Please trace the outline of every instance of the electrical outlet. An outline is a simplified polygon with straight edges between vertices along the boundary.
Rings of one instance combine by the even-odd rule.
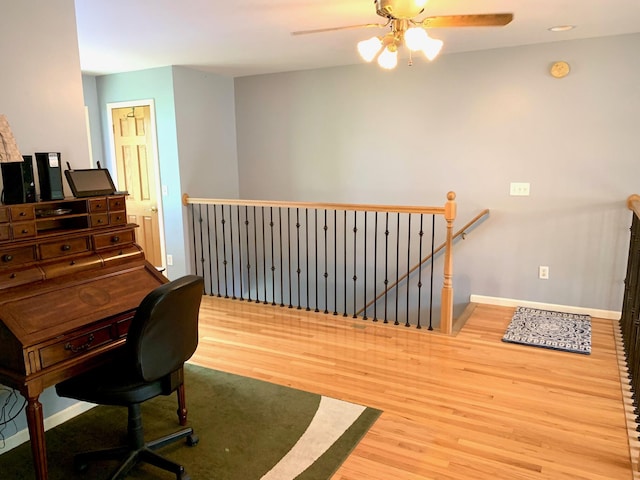
[[[168,254],[166,257],[168,267],[173,265],[173,259],[172,255]]]
[[[539,279],[549,279],[549,267],[547,266],[539,266]]]
[[[530,183],[526,182],[510,182],[510,196],[530,196]]]

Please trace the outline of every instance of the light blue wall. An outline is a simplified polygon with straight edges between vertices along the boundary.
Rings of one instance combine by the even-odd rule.
[[[440,56],[433,64],[416,59],[412,68],[402,65],[390,73],[370,64],[239,78],[235,82],[240,194],[241,198],[413,205],[443,205],[449,189],[458,193],[458,227],[485,208],[492,210],[488,220],[454,248],[455,303],[466,304],[472,294],[616,311],[621,309],[631,215],[625,206],[626,197],[638,191],[640,174],[638,116],[640,109],[640,35],[636,34]],[[562,58],[573,66],[570,75],[560,80],[549,76],[549,65]],[[530,197],[509,197],[509,182],[531,182]],[[550,280],[538,280],[539,265],[550,266]]]
[[[188,272],[185,254],[185,239],[183,233],[183,209],[181,197],[180,171],[176,124],[176,111],[174,97],[173,72],[172,66],[159,68],[97,77],[96,82],[101,115],[103,144],[105,149],[104,154],[105,159],[113,158],[108,140],[109,136],[108,131],[109,125],[106,104],[139,100],[153,99],[155,107],[159,163],[161,184],[167,187],[167,195],[161,197],[165,230],[166,253],[173,255],[173,266],[167,266],[167,276],[171,279],[178,278]]]

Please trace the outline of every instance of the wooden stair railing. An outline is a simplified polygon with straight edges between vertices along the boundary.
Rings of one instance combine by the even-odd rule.
[[[399,239],[401,230],[405,228],[404,224],[400,227],[400,215],[407,215],[409,231],[415,235],[415,230],[411,232],[411,215],[418,214],[421,219],[423,215],[431,215],[435,217],[442,217],[446,223],[444,248],[440,246],[438,250],[445,249],[444,255],[443,278],[441,293],[440,318],[440,329],[442,333],[450,334],[452,330],[453,318],[453,263],[452,248],[454,235],[453,230],[453,225],[456,215],[455,192],[448,192],[446,203],[442,207],[394,206],[331,203],[297,202],[264,201],[252,200],[224,199],[192,198],[187,194],[183,194],[183,205],[191,206],[194,256],[196,270],[198,270],[197,262],[202,261],[202,272],[211,276],[212,290],[214,274],[212,266],[207,270],[204,265],[206,254],[211,261],[211,244],[221,239],[225,241],[230,238],[230,249],[223,254],[223,261],[219,262],[216,243],[214,247],[217,263],[215,267],[225,271],[220,283],[233,285],[232,295],[235,299],[235,285],[239,284],[240,299],[244,299],[244,293],[253,291],[258,296],[258,270],[261,265],[264,271],[262,278],[265,284],[269,281],[272,288],[278,279],[272,273],[275,269],[280,272],[280,284],[278,292],[281,296],[281,306],[285,306],[282,300],[284,285],[282,279],[284,273],[289,274],[288,280],[290,308],[294,306],[291,303],[292,294],[291,287],[296,281],[295,274],[297,273],[298,292],[294,292],[299,300],[298,308],[301,308],[300,299],[304,294],[300,290],[300,282],[301,269],[308,274],[311,269],[307,262],[306,269],[300,263],[301,255],[304,256],[305,252],[295,251],[296,247],[300,250],[300,244],[304,249],[304,240],[297,239],[297,244],[295,236],[307,234],[312,225],[304,223],[304,217],[302,220],[296,219],[300,209],[305,216],[309,211],[316,214],[316,228],[318,211],[324,213],[325,219],[324,232],[320,229],[312,231],[315,241],[324,233],[325,237],[323,246],[325,250],[324,258],[326,263],[327,237],[326,239],[327,223],[326,217],[329,210],[334,216],[332,226],[334,235],[340,229],[340,235],[344,234],[344,238],[340,237],[340,246],[344,246],[344,258],[339,259],[343,264],[336,264],[332,271],[337,276],[332,286],[339,284],[344,287],[344,296],[339,297],[344,300],[345,311],[344,315],[347,316],[347,261],[354,263],[349,265],[349,273],[353,273],[353,287],[349,287],[349,293],[353,292],[353,313],[356,318],[356,299],[358,295],[355,288],[362,288],[360,284],[356,287],[356,281],[364,282],[364,292],[367,290],[367,230],[367,219],[369,214],[375,215],[377,228],[378,213],[382,213],[388,221],[389,215],[396,214],[398,231],[391,233],[391,237],[396,239],[396,256],[394,266],[397,272],[400,265],[399,257],[400,247]],[[316,262],[316,277],[311,278],[317,287],[321,279],[324,281],[323,290],[326,296],[327,286],[327,264],[324,265],[324,275],[319,275],[318,266]],[[364,251],[364,280],[358,279],[356,273],[356,255],[362,255]],[[280,252],[276,250],[274,258],[274,243],[265,246],[265,229],[267,234],[272,234],[269,239],[272,243],[275,237],[280,240]],[[338,238],[333,238],[334,244],[329,246],[332,261],[338,261]],[[358,216],[364,214],[364,233],[358,232]],[[254,253],[254,240],[263,240],[262,251]],[[349,229],[347,225],[347,212],[353,212],[353,228]],[[357,240],[364,238],[364,249],[356,248],[356,235],[362,235]],[[347,258],[347,233],[352,236],[353,240],[349,240],[349,248],[353,247],[353,252],[348,253],[351,257]],[[206,228],[213,231],[204,231],[196,225],[196,214],[200,224],[206,223]],[[216,218],[209,218],[209,207],[213,207],[213,217],[219,212],[222,219]],[[344,216],[344,224],[337,225],[337,212],[341,212],[341,221]],[[270,270],[271,278],[267,278],[267,260],[271,260]],[[340,269],[340,273],[344,273],[344,278],[337,279],[338,265]],[[294,223],[290,223],[289,215],[292,211],[295,216]],[[231,271],[231,279],[225,278],[228,266]],[[268,213],[272,214],[276,211],[276,218],[266,219]],[[254,255],[254,265],[250,265],[249,260],[250,255]],[[420,221],[420,242],[422,242],[422,219]],[[306,303],[311,304],[311,299],[307,290]],[[387,225],[386,237],[388,240],[391,228]],[[318,294],[316,289],[316,311],[318,311]],[[398,293],[396,293],[396,314],[398,311]],[[275,256],[279,261],[280,265],[273,265]],[[273,231],[275,222],[281,231]],[[338,297],[337,293],[332,298],[337,305]],[[292,263],[292,256],[294,261],[298,260],[297,269]],[[275,306],[275,289],[271,300]],[[257,217],[256,210],[261,211],[261,218]],[[243,279],[246,280],[245,290],[243,293]],[[258,236],[260,226],[262,229],[262,237]],[[215,276],[216,282],[220,277],[216,271]],[[410,326],[408,315],[405,326]],[[263,261],[264,265],[258,263],[258,257]],[[421,328],[418,316],[417,328]],[[316,254],[321,253],[318,249],[316,244]],[[249,208],[254,209],[252,217]],[[409,294],[407,289],[407,304],[409,300]],[[376,230],[373,235],[382,233]],[[415,254],[416,250],[406,252]],[[333,313],[337,316],[337,307]],[[202,258],[195,258],[199,253]],[[325,297],[325,314],[327,302]],[[239,281],[234,275],[241,277]],[[416,296],[420,299],[420,291]],[[252,300],[250,292],[248,300]],[[306,261],[309,262],[309,257],[305,257]],[[283,250],[282,239],[285,243]],[[206,251],[205,244],[210,250]],[[284,265],[288,268],[285,273]],[[270,259],[266,258],[270,252]],[[385,277],[385,284],[389,283]],[[262,220],[259,226],[257,221]],[[249,274],[253,272],[254,278]],[[309,281],[307,276],[307,289]],[[399,324],[397,317],[395,323]],[[280,214],[285,218],[279,218]],[[253,225],[249,226],[251,220]],[[314,260],[318,261],[318,256]],[[234,262],[236,270],[234,272]],[[267,293],[265,288],[265,298]]]

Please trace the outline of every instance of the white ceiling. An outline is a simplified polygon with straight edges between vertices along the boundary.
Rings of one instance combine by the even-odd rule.
[[[385,22],[375,12],[375,0],[75,0],[81,65],[83,73],[105,74],[171,65],[189,66],[229,76],[241,76],[362,63],[355,46],[358,41],[386,31],[382,29],[353,29],[299,36],[291,36],[292,31],[359,24]],[[640,32],[640,0],[429,0],[423,16],[513,12],[514,22],[504,27],[451,28],[431,30],[431,35],[444,41],[442,54]],[[548,31],[548,27],[565,24],[577,25],[573,31],[555,33]]]

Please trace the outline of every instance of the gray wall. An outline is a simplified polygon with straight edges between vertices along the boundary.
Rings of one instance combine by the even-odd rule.
[[[89,161],[75,20],[74,0],[21,0],[3,3],[0,15],[0,58],[3,62],[0,77],[0,112],[7,116],[22,154],[31,154],[37,151],[60,151],[63,162],[68,161],[76,168],[89,168]],[[41,397],[45,414],[49,415],[62,409],[75,402],[57,398],[53,389],[48,389]],[[2,431],[5,438],[26,427],[26,418],[22,415]],[[4,403],[5,395],[0,391],[0,404]],[[51,33],[55,25],[55,34]]]
[[[640,137],[638,130],[640,58],[640,35],[628,35],[443,56],[431,64],[417,60],[411,68],[401,65],[391,73],[369,64],[317,70],[238,78],[235,82],[240,194],[241,198],[393,204],[442,205],[449,189],[458,193],[460,226],[484,208],[491,209],[491,218],[455,247],[454,278],[456,304],[467,302],[470,294],[475,294],[607,310],[620,310],[631,215],[624,203],[629,194],[638,192]],[[562,58],[572,65],[572,73],[561,81],[548,75],[549,64]],[[531,182],[530,197],[509,197],[509,182]],[[550,266],[550,280],[538,280],[538,265]]]

